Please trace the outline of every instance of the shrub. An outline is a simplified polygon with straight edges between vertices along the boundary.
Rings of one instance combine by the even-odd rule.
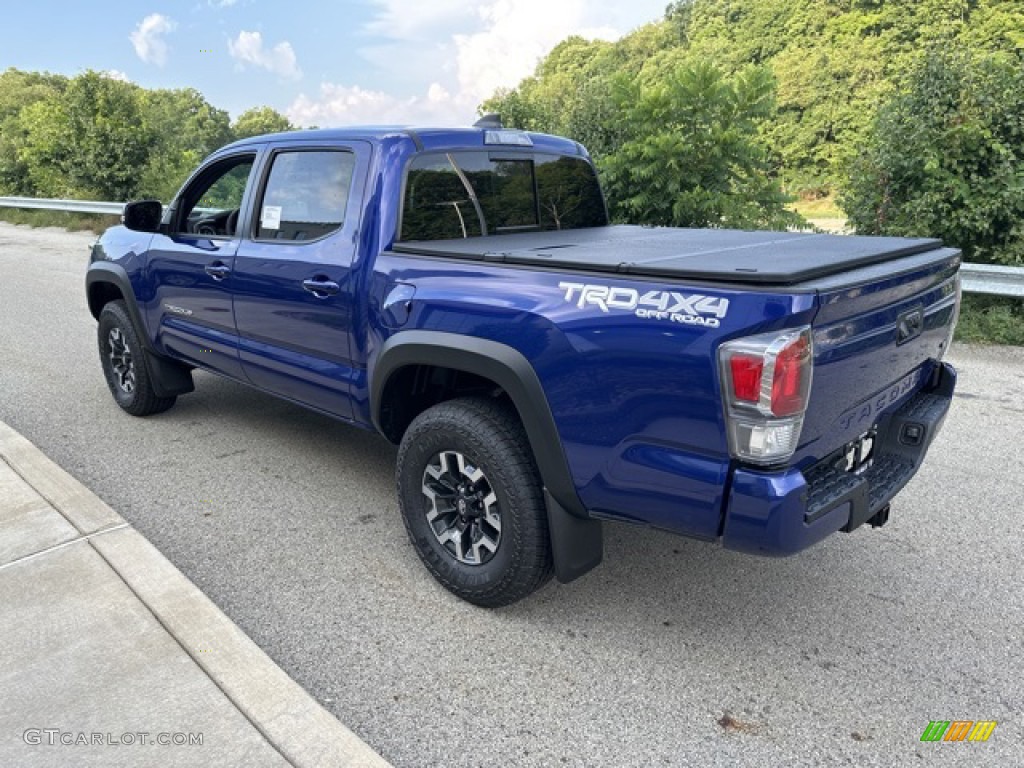
[[[852,162],[840,203],[859,233],[936,237],[964,250],[965,260],[1024,266],[1024,67],[1019,55],[973,55],[965,51],[929,52],[912,71],[907,86],[881,109],[863,153]]]

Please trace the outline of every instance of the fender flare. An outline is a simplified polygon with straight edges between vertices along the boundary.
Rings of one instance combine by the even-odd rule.
[[[190,367],[161,355],[157,352],[147,331],[147,327],[143,321],[131,283],[123,266],[106,261],[97,261],[89,265],[86,274],[86,296],[90,313],[98,320],[103,305],[96,306],[91,296],[93,286],[100,284],[112,285],[118,289],[122,296],[129,315],[144,348],[144,361],[156,394],[161,397],[171,397],[195,391]]]
[[[533,367],[522,353],[510,346],[491,340],[438,331],[408,330],[393,335],[383,344],[371,370],[370,393],[371,414],[375,427],[382,432],[380,417],[384,390],[392,374],[408,365],[440,366],[477,375],[495,382],[508,394],[521,418],[543,481],[556,576],[563,583],[574,580],[601,562],[603,554],[603,535],[600,521],[590,517],[575,489],[552,413],[541,383]]]
[[[87,300],[90,312],[94,318],[98,320],[102,306],[95,306],[91,296],[93,286],[99,284],[110,284],[116,287],[123,297],[129,314],[147,350],[155,352],[139,310],[133,288],[125,270],[122,266],[106,261],[98,261],[89,265],[86,274],[86,288]]]

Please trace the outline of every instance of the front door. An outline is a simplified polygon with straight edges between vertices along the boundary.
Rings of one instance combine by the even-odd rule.
[[[257,152],[251,151],[217,159],[196,173],[169,209],[162,232],[154,236],[150,246],[146,279],[150,295],[145,303],[150,328],[155,328],[157,347],[178,358],[235,378],[243,379],[238,353],[238,342],[232,308],[233,264],[239,244],[240,214],[244,209]]]
[[[351,418],[350,388],[358,370],[352,359],[350,340],[356,291],[351,270],[357,251],[361,202],[370,154],[370,144],[353,141],[348,147],[272,147],[257,195],[248,236],[240,244],[232,274],[235,318],[239,335],[240,356],[245,374],[254,385],[343,418]]]

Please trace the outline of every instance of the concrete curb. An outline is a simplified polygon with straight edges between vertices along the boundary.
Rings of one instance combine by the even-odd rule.
[[[0,421],[0,457],[59,512],[83,536],[102,532],[86,541],[104,559],[172,637],[262,735],[293,765],[314,768],[325,766],[386,766],[390,765],[299,686],[146,539],[126,523],[123,518],[8,425]]]

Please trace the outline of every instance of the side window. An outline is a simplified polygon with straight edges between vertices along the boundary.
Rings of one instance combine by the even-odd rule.
[[[300,241],[315,240],[339,229],[343,225],[355,164],[355,157],[351,152],[331,150],[315,151],[296,150],[279,152],[274,156],[265,187],[257,209],[256,238],[265,240]]]
[[[407,176],[403,210],[401,240],[429,240],[462,238],[481,235],[480,221],[475,205],[454,166],[446,155],[425,155],[413,159]]]
[[[179,209],[175,224],[178,233],[198,234],[216,237],[230,237],[235,236],[243,197],[254,163],[255,155],[243,155],[226,159],[215,164],[200,175],[185,191],[179,201]]]

